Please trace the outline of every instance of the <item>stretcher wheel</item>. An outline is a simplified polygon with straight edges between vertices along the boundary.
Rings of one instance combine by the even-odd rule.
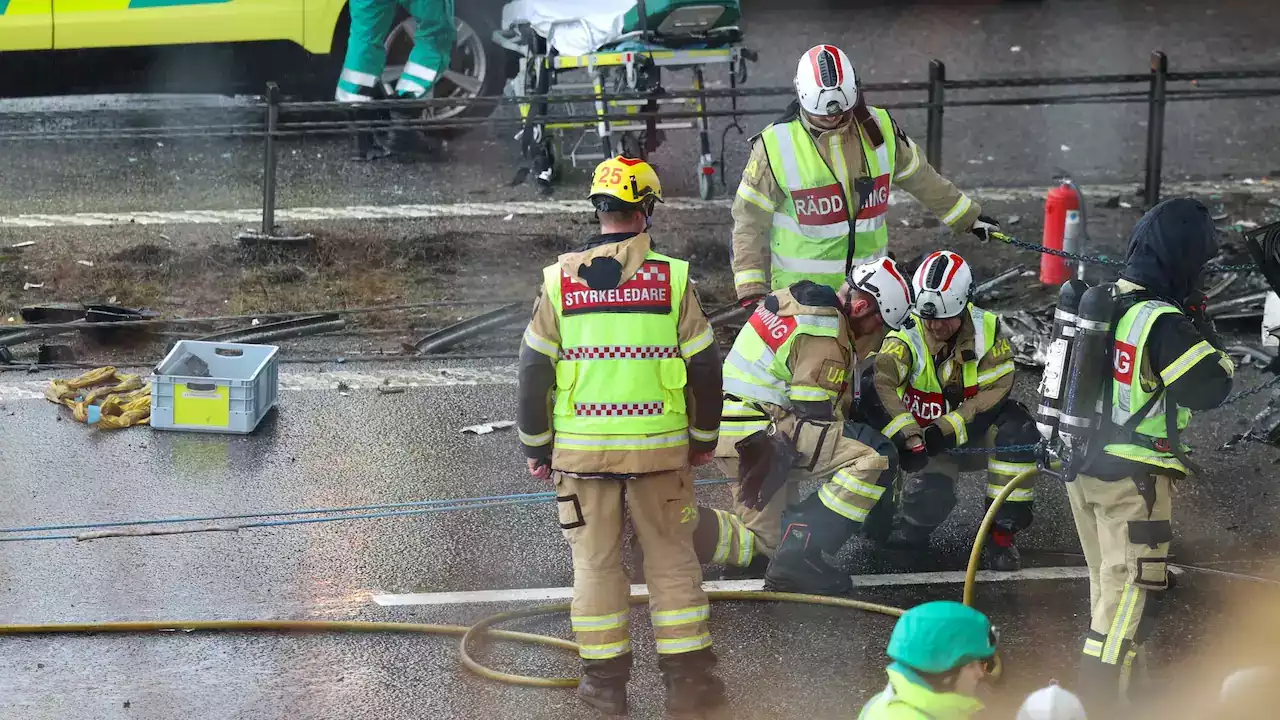
[[[698,175],[698,181],[699,197],[703,200],[711,200],[715,194],[714,175],[706,172],[704,168],[699,168]]]

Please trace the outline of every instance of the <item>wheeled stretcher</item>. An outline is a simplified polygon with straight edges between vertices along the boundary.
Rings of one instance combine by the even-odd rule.
[[[697,93],[726,83],[709,83],[706,77],[709,66],[724,68],[729,89],[746,82],[746,61],[755,59],[754,53],[738,46],[743,36],[738,26],[740,15],[739,0],[515,0],[504,6],[502,28],[493,34],[496,43],[519,56],[519,72],[506,89],[511,96],[549,96],[547,100],[521,104],[522,127],[518,137],[536,180],[548,189],[557,177],[557,157],[566,158],[574,167],[616,155],[647,158],[662,143],[666,130],[697,129],[700,154],[695,167],[701,197],[711,199],[718,164],[713,158],[706,96],[671,98],[670,93]],[[694,117],[665,120],[638,116],[658,110],[691,112]],[[556,96],[594,96],[594,102],[555,101]],[[689,85],[669,84],[688,70]],[[638,115],[635,121],[608,119],[608,115]],[[645,98],[609,98],[621,94],[645,94]]]

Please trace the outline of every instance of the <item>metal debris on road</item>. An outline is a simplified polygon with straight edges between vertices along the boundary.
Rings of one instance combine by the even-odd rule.
[[[461,433],[471,433],[479,435],[489,434],[497,430],[510,428],[516,425],[515,421],[497,421],[465,427],[460,430]]]
[[[1023,264],[1019,264],[990,279],[980,284],[973,290],[975,300],[981,298],[999,285],[1021,275],[1025,268]]]
[[[262,324],[255,318],[249,327],[216,333],[202,337],[201,341],[259,344],[329,332],[343,329],[346,325],[346,320],[336,314],[320,314],[272,323]]]
[[[44,287],[44,283],[36,283],[24,282],[23,290],[25,291],[35,289],[40,289]]]
[[[36,241],[24,241],[16,244],[10,245],[11,249],[19,249],[28,247],[36,245]]]
[[[87,260],[76,260],[77,264],[91,268],[94,267],[94,262]]]
[[[416,355],[426,355],[444,350],[465,340],[495,331],[526,320],[530,311],[525,302],[515,302],[486,313],[467,319],[431,333],[413,344],[403,344],[403,350]]]
[[[1027,311],[1015,311],[999,313],[1001,324],[1007,334],[1014,353],[1015,362],[1026,366],[1043,367],[1046,361],[1050,338],[1052,334],[1052,307],[1035,313]]]

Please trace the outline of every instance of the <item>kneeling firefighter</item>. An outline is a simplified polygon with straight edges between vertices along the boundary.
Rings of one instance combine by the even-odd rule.
[[[1036,467],[1034,450],[962,455],[947,454],[953,448],[1033,445],[1041,440],[1032,418],[1024,406],[1010,398],[1015,372],[1011,345],[1000,334],[999,317],[971,304],[972,273],[967,262],[951,251],[936,251],[925,258],[912,278],[915,297],[915,323],[889,334],[875,361],[874,402],[863,402],[868,415],[883,423],[881,432],[899,447],[906,476],[899,493],[897,513],[885,545],[896,548],[915,549],[927,546],[931,532],[943,522],[957,503],[955,485],[960,472],[987,468],[987,505],[1014,476]],[[986,568],[1011,572],[1021,566],[1013,535],[1032,524],[1033,488],[1028,484],[1015,491],[1001,507],[983,555]]]
[[[732,511],[700,508],[695,543],[701,562],[745,567],[774,556],[766,574],[767,586],[776,590],[831,594],[848,592],[849,576],[828,566],[821,553],[834,554],[856,531],[896,474],[896,453],[890,443],[870,426],[846,420],[842,400],[849,388],[848,374],[858,358],[872,354],[879,346],[887,329],[899,327],[910,306],[909,286],[893,261],[885,257],[853,268],[838,291],[805,280],[766,296],[738,335],[723,370],[725,392],[716,464],[729,476],[738,478]],[[800,502],[799,482],[811,478],[827,479],[817,492]],[[783,512],[791,505],[791,524],[783,539]]]
[[[717,661],[708,627],[710,609],[692,539],[697,515],[692,465],[710,464],[718,433],[721,367],[711,328],[689,281],[689,263],[654,252],[647,228],[661,190],[655,170],[642,160],[611,157],[597,167],[590,194],[601,224],[601,233],[544,270],[542,287],[519,354],[519,434],[533,476],[554,481],[560,525],[572,551],[574,589],[570,617],[584,667],[578,697],[607,715],[625,714],[632,657],[629,629],[629,584],[620,559],[624,519],[629,515],[643,549],[650,592],[650,612],[669,719],[694,720],[724,699],[724,684],[710,672]]]
[[[1234,367],[1205,314],[1199,279],[1205,264],[1217,254],[1214,225],[1207,209],[1194,199],[1171,199],[1156,206],[1139,221],[1131,236],[1124,269],[1115,285],[1090,288],[1082,299],[1077,344],[1067,371],[1066,404],[1059,431],[1085,440],[1070,443],[1066,489],[1090,572],[1091,618],[1081,657],[1080,689],[1090,713],[1105,714],[1127,697],[1129,673],[1157,617],[1161,593],[1168,585],[1166,567],[1171,531],[1171,485],[1196,469],[1178,435],[1189,425],[1191,411],[1218,407],[1230,393]],[[1089,351],[1090,332],[1101,338],[1100,352]]]

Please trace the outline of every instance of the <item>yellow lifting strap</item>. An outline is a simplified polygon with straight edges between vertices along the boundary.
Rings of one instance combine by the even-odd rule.
[[[45,396],[49,401],[71,408],[73,416],[77,421],[88,424],[91,416],[97,416],[93,423],[100,429],[118,429],[149,424],[151,409],[151,387],[138,376],[118,372],[115,367],[108,366],[89,371],[72,379],[53,379],[45,392]]]

